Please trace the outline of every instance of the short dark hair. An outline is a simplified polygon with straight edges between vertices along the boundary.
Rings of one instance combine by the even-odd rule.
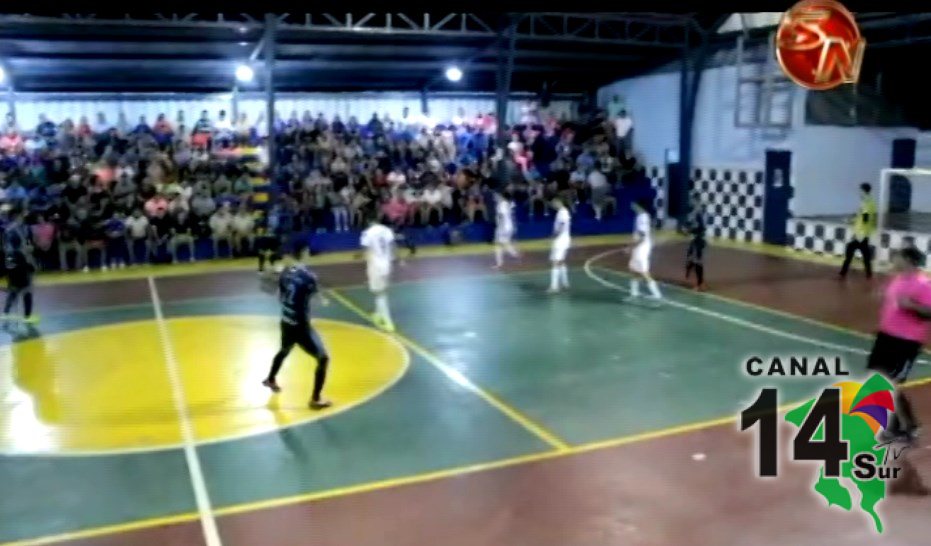
[[[871,184],[867,183],[862,183],[860,186],[861,191],[865,193],[870,193],[872,188]]]
[[[918,267],[924,263],[925,255],[914,246],[907,246],[899,251],[902,258],[907,262],[913,266]]]

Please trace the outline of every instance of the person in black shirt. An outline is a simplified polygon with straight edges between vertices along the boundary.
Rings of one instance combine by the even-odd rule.
[[[705,218],[704,211],[699,201],[693,197],[691,211],[687,223],[687,231],[693,236],[688,247],[686,257],[686,280],[690,280],[692,271],[696,273],[696,282],[694,286],[695,290],[702,290],[704,287],[704,275],[703,256],[707,243],[705,239]]]
[[[10,215],[11,221],[5,228],[3,232],[3,246],[5,267],[8,280],[7,298],[4,307],[4,316],[8,317],[19,296],[22,295],[23,303],[23,318],[28,323],[37,322],[37,317],[32,316],[32,279],[36,268],[32,258],[29,229],[24,223],[25,213],[23,209],[17,208],[11,211]]]
[[[314,388],[309,404],[310,409],[318,410],[330,407],[332,403],[322,397],[322,391],[325,383],[329,360],[329,355],[319,335],[310,324],[310,299],[319,292],[319,285],[316,275],[304,264],[299,262],[300,251],[294,250],[294,260],[278,276],[278,295],[281,306],[281,346],[274,358],[268,377],[262,383],[276,393],[281,391],[276,378],[285,359],[296,344],[317,361],[314,379]]]

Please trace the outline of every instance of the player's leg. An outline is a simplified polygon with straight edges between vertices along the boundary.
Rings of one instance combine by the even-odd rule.
[[[551,266],[550,287],[549,285],[548,293],[555,293],[559,291],[561,283],[561,268],[566,255],[566,250],[563,244],[555,240],[552,245],[550,256]]]
[[[268,376],[263,382],[263,385],[269,388],[274,392],[280,392],[280,388],[276,380],[278,374],[282,366],[284,361],[292,349],[297,340],[295,333],[295,326],[281,322],[281,347],[274,357],[272,363]]]
[[[860,251],[863,259],[865,274],[867,278],[872,278],[872,253],[868,237],[860,240]]]
[[[569,289],[570,287],[568,273],[568,267],[565,260],[560,262],[559,271],[559,276],[560,284],[562,289]]]
[[[34,323],[38,322],[38,316],[33,315],[33,271],[31,266],[24,272],[23,287],[21,293],[23,304],[23,312],[24,318],[27,323]]]
[[[704,268],[702,262],[696,262],[694,265],[696,273],[696,277],[697,283],[696,288],[701,290],[704,286]]]
[[[858,247],[858,241],[854,240],[847,243],[845,250],[845,256],[839,275],[841,278],[845,278],[848,272],[851,263]]]
[[[907,364],[902,360],[908,356],[903,356],[900,340],[881,332],[876,337],[868,358],[867,369],[881,373],[894,383]],[[902,438],[905,434],[909,418],[914,419],[910,405],[899,388],[897,389],[895,403],[895,410],[890,418],[888,425],[882,432],[880,436],[880,441],[892,441]]]
[[[312,395],[309,403],[310,409],[322,409],[333,405],[330,401],[322,397],[322,393],[326,380],[330,357],[321,338],[315,330],[309,325],[306,332],[299,341],[300,347],[317,361],[314,377],[314,385]]]
[[[394,324],[391,316],[387,292],[390,272],[384,268],[370,266],[367,270],[368,281],[370,291],[373,295],[375,309],[372,318],[376,325],[388,331],[394,331]]]
[[[19,287],[15,286],[11,277],[8,285],[6,298],[3,311],[5,317],[9,317],[14,306],[19,297],[21,290]]]

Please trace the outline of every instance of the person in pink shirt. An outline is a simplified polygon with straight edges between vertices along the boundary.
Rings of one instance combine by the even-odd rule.
[[[868,369],[883,373],[892,381],[901,384],[905,382],[931,330],[931,280],[919,269],[925,257],[918,249],[912,246],[908,246],[893,255],[894,274],[885,289],[881,306],[879,329],[868,360]],[[915,441],[918,425],[910,404],[900,387],[896,392],[895,412],[881,436],[881,441]]]
[[[402,196],[398,195],[394,195],[386,202],[382,206],[382,212],[388,219],[390,224],[395,225],[403,224],[408,213],[408,207]]]

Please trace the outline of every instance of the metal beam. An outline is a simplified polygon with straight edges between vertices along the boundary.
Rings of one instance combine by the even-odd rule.
[[[209,60],[219,60],[242,56],[251,45],[250,61],[256,61],[264,43],[228,41],[191,42],[112,40],[70,40],[26,38],[0,40],[0,54],[3,58],[80,59],[112,59],[127,58]],[[495,53],[486,47],[454,46],[436,46],[384,44],[283,43],[279,40],[276,58],[286,60],[319,59],[324,57],[328,59],[349,56],[377,59],[419,58],[426,59],[442,59],[491,58]],[[563,48],[550,50],[542,49],[521,49],[514,52],[517,60],[542,60],[572,62],[582,60],[611,63],[644,60],[644,55],[588,51],[567,51]]]
[[[255,62],[262,50],[266,42],[266,37],[264,36],[256,45],[249,57],[249,62]]]
[[[670,48],[681,47],[684,29],[689,26],[689,19],[680,17],[664,17],[638,14],[532,13],[526,15],[527,24],[517,29],[517,39],[524,41],[595,43]],[[431,36],[445,38],[495,38],[495,25],[478,14],[436,14],[443,25],[431,25],[429,13],[417,15],[400,13],[354,18],[354,14],[306,13],[302,14],[283,14],[277,21],[279,32],[321,34],[416,36]],[[37,17],[25,15],[0,15],[0,30],[12,27],[30,27],[37,32],[43,30],[88,27],[112,28],[143,27],[155,29],[177,30],[181,29],[196,30],[236,31],[245,34],[261,29],[261,24],[247,15],[209,17],[192,14],[183,18],[105,18],[79,19],[59,17]],[[631,29],[632,23],[648,30],[645,35],[640,35]]]
[[[229,74],[231,67],[236,64],[235,59],[224,60],[168,59],[56,59],[11,57],[8,62],[24,73],[65,74],[97,70],[101,71],[122,70],[158,70],[177,75],[196,75],[204,73]],[[439,73],[434,82],[442,79],[442,71],[449,64],[442,61],[402,61],[387,63],[376,60],[281,60],[276,57],[276,64],[282,72],[315,70],[339,72],[352,71],[378,71],[384,74],[401,72],[432,71]],[[521,73],[579,72],[588,74],[593,68],[589,65],[578,63],[573,65],[553,66],[542,64],[514,63],[513,71]],[[497,70],[497,64],[489,62],[460,64],[461,69],[476,72],[491,72]]]

